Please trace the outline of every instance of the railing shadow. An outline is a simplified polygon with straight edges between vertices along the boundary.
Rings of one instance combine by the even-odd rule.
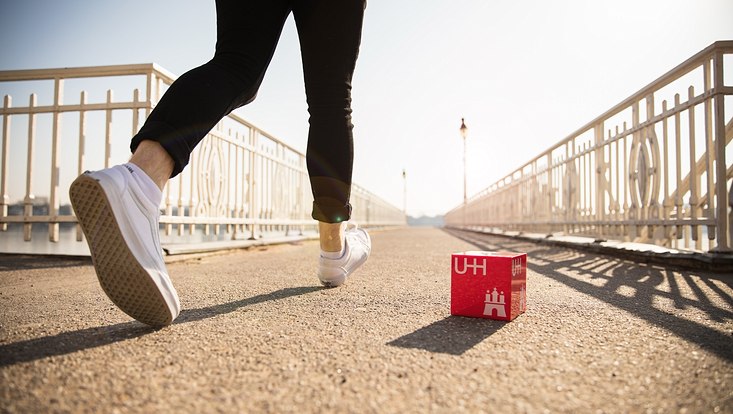
[[[113,325],[88,328],[7,344],[0,345],[0,368],[20,363],[33,361],[48,357],[64,355],[143,336],[159,330],[135,321],[130,321]],[[194,322],[233,312],[241,308],[265,302],[275,301],[307,294],[323,289],[322,287],[310,286],[308,287],[286,288],[240,300],[196,309],[183,310],[174,323],[176,325]]]
[[[557,247],[464,231],[444,229],[450,234],[483,250],[508,250],[528,253],[528,268],[544,276],[555,280],[567,286],[632,314],[677,336],[729,361],[733,361],[733,337],[696,321],[681,317],[659,308],[655,301],[670,301],[676,310],[702,312],[707,319],[720,323],[733,320],[733,311],[715,304],[707,292],[711,292],[728,307],[733,307],[733,298],[729,293],[733,288],[733,276],[707,273],[702,277],[683,271],[635,264],[621,259]],[[691,291],[695,298],[682,294],[682,289]],[[670,289],[659,289],[664,284],[668,285]],[[727,286],[728,293],[721,286]]]
[[[397,347],[421,349],[431,352],[449,354],[459,356],[475,346],[501,329],[507,322],[486,319],[450,316],[394,340],[386,344]]]

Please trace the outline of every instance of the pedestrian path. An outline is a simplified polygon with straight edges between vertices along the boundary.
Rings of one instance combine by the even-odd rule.
[[[184,310],[172,326],[154,331],[118,311],[101,292],[89,261],[0,256],[0,412],[472,412],[733,412],[733,276],[641,265],[621,259],[511,239],[430,228],[407,228],[372,232],[373,250],[369,261],[343,288],[322,289],[315,274],[318,243],[311,241],[251,249],[168,264]],[[449,316],[450,253],[478,249],[528,252],[527,311],[511,323]]]

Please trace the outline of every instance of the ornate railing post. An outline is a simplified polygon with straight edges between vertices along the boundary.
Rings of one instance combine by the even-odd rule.
[[[53,114],[51,160],[51,184],[48,214],[51,218],[49,225],[49,240],[56,243],[59,239],[59,230],[58,215],[60,204],[59,198],[60,174],[60,166],[59,145],[61,130],[61,121],[59,108],[63,103],[63,79],[57,78],[54,81],[54,109]]]
[[[605,221],[605,214],[606,202],[605,204],[606,189],[605,170],[606,172],[604,149],[603,143],[604,137],[604,123],[600,122],[594,126],[594,136],[595,170],[595,220],[597,228],[597,235],[602,236],[605,234],[603,222]]]
[[[257,161],[255,153],[257,149],[257,132],[251,128],[249,133],[250,157],[248,178],[249,212],[249,217],[251,221],[250,234],[250,239],[254,241],[257,237],[256,228],[257,227],[256,223],[258,219],[258,209],[256,193],[257,180],[256,175],[257,171],[255,165]]]
[[[8,215],[8,210],[10,202],[8,191],[10,139],[10,117],[7,111],[12,105],[12,97],[5,94],[4,99],[3,112],[4,110],[3,119],[2,148],[2,169],[0,172],[0,218],[5,219]],[[8,227],[7,222],[3,221],[0,225],[0,231],[7,231]]]
[[[717,51],[713,56],[715,89],[716,93],[713,101],[715,114],[714,123],[716,166],[715,175],[716,179],[715,190],[716,195],[717,239],[717,245],[714,250],[721,252],[731,252],[731,218],[727,212],[727,206],[732,205],[733,185],[730,192],[726,191],[728,164],[726,160],[726,147],[728,139],[726,135],[725,107],[724,80],[724,60],[723,51]]]
[[[27,221],[33,214],[33,206],[35,198],[32,187],[34,168],[35,149],[36,121],[37,117],[34,112],[37,102],[37,94],[31,94],[29,101],[29,114],[28,129],[27,152],[26,190],[23,202],[24,206],[24,215]],[[30,241],[32,238],[32,222],[26,221],[24,224],[24,241]]]

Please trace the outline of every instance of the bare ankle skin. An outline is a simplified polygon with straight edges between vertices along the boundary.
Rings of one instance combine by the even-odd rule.
[[[158,186],[162,190],[169,179],[174,167],[174,161],[163,147],[157,141],[144,140],[139,144],[131,158],[130,161],[142,169]]]
[[[339,252],[343,250],[344,230],[344,223],[333,223],[319,222],[319,230],[321,250],[325,252]]]

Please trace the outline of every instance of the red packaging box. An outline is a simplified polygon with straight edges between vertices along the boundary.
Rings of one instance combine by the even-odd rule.
[[[527,257],[525,253],[476,251],[466,251],[452,254],[451,287],[451,315],[474,317],[510,321],[526,311],[526,269]]]

